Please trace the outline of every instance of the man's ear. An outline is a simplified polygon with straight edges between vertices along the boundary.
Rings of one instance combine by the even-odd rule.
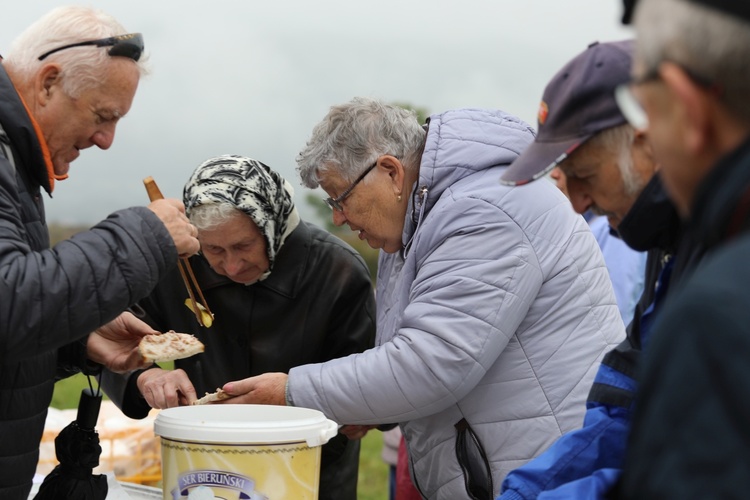
[[[679,66],[670,62],[663,62],[660,71],[661,78],[674,97],[678,106],[677,110],[679,114],[678,118],[682,123],[684,131],[684,145],[687,151],[695,155],[704,153],[709,144],[712,124],[711,119],[711,113],[712,99],[709,90],[697,83]]]
[[[654,156],[653,149],[649,139],[647,130],[642,130],[634,129],[634,139],[633,144],[636,149],[637,154],[641,155],[654,166],[653,171],[655,172],[659,170],[659,165]]]
[[[396,196],[401,196],[404,188],[404,180],[406,175],[403,164],[395,157],[391,155],[382,155],[378,161],[378,168],[383,169],[387,174],[391,182],[392,188]]]
[[[35,87],[34,92],[40,105],[45,105],[51,100],[54,93],[61,91],[61,68],[58,64],[50,63],[42,67],[37,74],[34,83]]]

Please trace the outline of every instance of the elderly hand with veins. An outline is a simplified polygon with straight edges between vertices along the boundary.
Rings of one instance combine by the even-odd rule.
[[[136,384],[143,397],[152,408],[162,409],[192,404],[197,398],[195,388],[183,369],[165,370],[157,367],[146,370],[139,375]]]
[[[285,394],[288,375],[284,373],[267,373],[256,376],[247,378],[242,380],[230,382],[224,385],[222,389],[228,394],[232,396],[231,402],[234,403],[274,405],[286,406],[286,399]]]

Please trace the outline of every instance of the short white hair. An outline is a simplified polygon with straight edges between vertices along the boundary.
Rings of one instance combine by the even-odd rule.
[[[721,93],[721,99],[728,112],[744,123],[750,124],[750,24],[714,8],[683,0],[640,0],[635,11],[634,24],[637,34],[635,57],[648,71],[664,61],[671,61],[692,73],[717,85]]]
[[[323,120],[315,126],[305,148],[297,156],[297,169],[303,185],[309,188],[316,188],[319,184],[319,175],[328,170],[333,169],[345,180],[351,182],[382,155],[388,154],[397,157],[407,170],[417,170],[426,138],[426,132],[419,123],[415,112],[396,105],[364,97],[356,97],[347,103],[331,107],[329,112]]]
[[[616,158],[617,163],[623,182],[624,191],[628,195],[633,195],[639,193],[643,187],[643,184],[636,173],[633,159],[632,148],[635,138],[635,130],[630,124],[623,124],[622,125],[611,127],[603,130],[587,141],[582,147],[587,147],[607,150],[612,151]]]
[[[39,61],[39,56],[58,47],[68,44],[120,35],[127,33],[124,27],[113,17],[97,9],[78,6],[67,6],[54,9],[30,26],[14,40],[9,51],[5,56],[3,64],[13,71],[14,75],[25,82],[30,81],[41,67],[51,61],[58,63],[62,69],[62,89],[73,98],[79,97],[83,91],[98,86],[106,73],[111,60],[107,50],[93,46],[72,50],[62,50],[52,54],[43,61]],[[141,75],[148,74],[147,56],[143,55],[136,63]]]

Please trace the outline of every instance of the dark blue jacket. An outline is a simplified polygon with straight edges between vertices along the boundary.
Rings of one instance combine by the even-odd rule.
[[[688,227],[690,236],[704,244],[707,252],[693,272],[668,299],[654,328],[638,379],[643,386],[633,418],[632,431],[618,498],[648,499],[695,498],[745,499],[750,489],[750,311],[750,137],[747,141],[716,165],[697,189]]]
[[[32,485],[46,416],[56,379],[80,371],[85,361],[85,339],[89,333],[113,319],[132,303],[146,295],[164,273],[177,265],[177,251],[165,227],[152,211],[141,207],[116,212],[90,230],[80,233],[50,249],[42,193],[51,191],[47,167],[38,138],[28,115],[4,68],[0,64],[0,299],[0,451],[0,497],[4,500],[26,500]]]

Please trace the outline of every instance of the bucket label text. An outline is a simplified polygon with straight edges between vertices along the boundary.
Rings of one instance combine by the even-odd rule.
[[[267,499],[264,495],[260,494],[254,490],[255,482],[252,478],[230,472],[214,470],[192,470],[179,475],[177,479],[177,487],[172,490],[172,496],[174,500],[184,499],[189,496],[191,490],[201,486],[210,488],[215,487],[238,491],[238,499],[258,500]]]

